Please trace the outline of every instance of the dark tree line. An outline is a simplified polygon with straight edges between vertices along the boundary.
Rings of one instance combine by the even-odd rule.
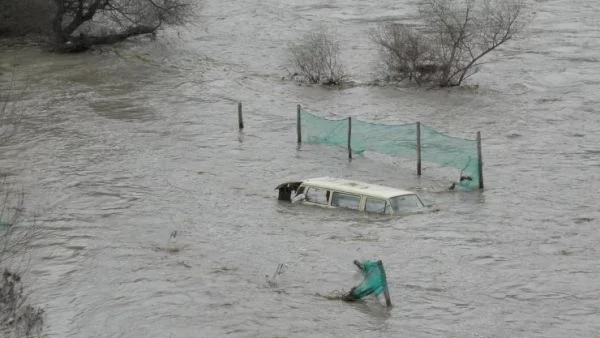
[[[56,50],[70,52],[86,50],[94,45],[116,43],[133,36],[154,33],[163,26],[184,24],[189,18],[192,11],[190,0],[0,0],[0,34],[11,35],[41,34],[47,36]]]
[[[27,35],[27,34],[44,35],[50,33],[52,16],[54,12],[51,0],[0,0],[0,37],[3,36],[13,37]]]

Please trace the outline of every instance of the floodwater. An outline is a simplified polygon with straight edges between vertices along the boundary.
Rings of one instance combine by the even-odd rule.
[[[600,25],[600,4],[595,0],[550,0],[532,2],[533,15],[525,33],[491,56],[468,84],[479,88],[442,90],[362,86],[339,90],[297,85],[281,78],[289,73],[286,44],[319,25],[334,29],[342,42],[343,58],[353,79],[362,84],[378,76],[377,50],[367,36],[378,20],[409,17],[418,2],[334,0],[328,1],[207,1],[195,23],[178,32],[166,31],[154,41],[140,40],[79,55],[51,55],[32,48],[5,49],[0,58],[4,91],[14,70],[11,107],[21,119],[2,128],[13,135],[0,147],[1,170],[25,191],[28,218],[36,217],[46,236],[35,243],[28,271],[30,301],[47,309],[45,333],[52,337],[592,337],[600,333],[600,232]],[[296,146],[295,113],[297,104],[327,116],[352,116],[363,120],[396,123],[419,121],[454,136],[473,138],[477,130],[483,134],[484,192],[441,192],[459,173],[426,165],[420,179],[415,174],[415,162],[371,154],[348,161],[344,149],[311,145]],[[274,186],[287,179],[324,175],[341,176],[419,190],[426,200],[441,207],[441,212],[393,218],[311,208],[277,202]],[[352,259],[382,259],[387,270],[393,307],[389,311],[372,299],[352,305],[320,296],[348,289],[359,281]],[[245,130],[237,131],[237,101],[243,102]],[[284,264],[283,272],[272,279],[279,264]]]

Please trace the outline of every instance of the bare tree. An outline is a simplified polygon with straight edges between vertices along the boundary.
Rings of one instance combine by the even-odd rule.
[[[302,39],[299,43],[291,43],[289,46],[292,62],[300,75],[308,82],[314,84],[337,85],[341,85],[346,78],[345,69],[339,59],[340,45],[335,39],[334,35],[324,29],[320,28],[304,35]]]
[[[93,45],[104,44],[110,44],[122,41],[132,36],[155,33],[158,29],[166,25],[179,25],[185,23],[191,12],[191,2],[187,0],[53,0],[56,7],[56,11],[53,22],[53,29],[60,51],[83,51]]]
[[[481,59],[489,53],[508,41],[521,31],[523,24],[524,0],[424,0],[420,10],[420,18],[424,25],[413,29],[406,26],[390,23],[381,24],[379,30],[374,36],[374,40],[381,48],[390,72],[394,75],[401,74],[409,74],[408,78],[418,82],[424,80],[444,87],[461,85],[465,79],[477,72]],[[390,64],[401,67],[389,67]]]

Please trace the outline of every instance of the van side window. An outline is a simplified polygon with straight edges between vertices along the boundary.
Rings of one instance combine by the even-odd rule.
[[[327,205],[328,204],[328,196],[329,192],[328,190],[311,187],[309,187],[306,192],[306,201],[314,203],[323,204]]]
[[[394,210],[394,213],[398,213],[407,212],[417,211],[425,207],[416,194],[408,194],[406,195],[402,195],[394,197],[390,199],[392,209]]]
[[[386,205],[386,201],[382,199],[368,198],[366,199],[365,210],[366,212],[379,213],[385,213]]]
[[[357,210],[359,210],[361,197],[357,195],[346,194],[346,193],[333,192],[331,204],[336,207],[347,208]]]

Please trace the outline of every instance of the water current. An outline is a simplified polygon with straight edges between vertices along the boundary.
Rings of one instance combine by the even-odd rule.
[[[303,0],[221,1],[207,0],[195,22],[178,31],[165,31],[154,41],[142,39],[77,55],[54,55],[33,47],[5,49],[0,56],[3,89],[13,86],[10,108],[18,112],[21,119],[2,128],[13,135],[0,147],[0,169],[26,192],[26,214],[37,217],[45,236],[36,242],[26,277],[31,301],[46,309],[46,332],[49,337],[207,337],[594,337],[600,332],[600,232],[600,24],[600,4],[594,0],[550,0],[531,3],[534,13],[524,33],[488,57],[480,72],[468,80],[469,88],[444,90],[422,88],[358,86],[341,90],[299,85],[283,79],[290,70],[286,46],[309,30],[323,25],[336,31],[342,43],[342,58],[356,83],[365,83],[379,76],[377,51],[368,34],[379,20],[409,18],[416,10],[417,1]],[[485,187],[482,192],[441,193],[457,175],[456,170],[425,166],[422,177],[415,176],[415,162],[371,154],[348,160],[344,149],[312,145],[296,146],[295,115],[297,103],[328,116],[350,116],[369,121],[404,123],[419,121],[454,136],[471,138],[482,131]],[[345,177],[419,190],[424,199],[441,207],[441,212],[392,218],[278,203],[274,186],[288,179],[329,175]],[[352,259],[382,259],[387,270],[393,307],[387,310],[373,299],[351,304],[318,296],[350,288],[359,281]],[[237,128],[237,102],[243,102],[245,128],[240,133]],[[285,269],[271,284],[267,281],[281,263]]]

